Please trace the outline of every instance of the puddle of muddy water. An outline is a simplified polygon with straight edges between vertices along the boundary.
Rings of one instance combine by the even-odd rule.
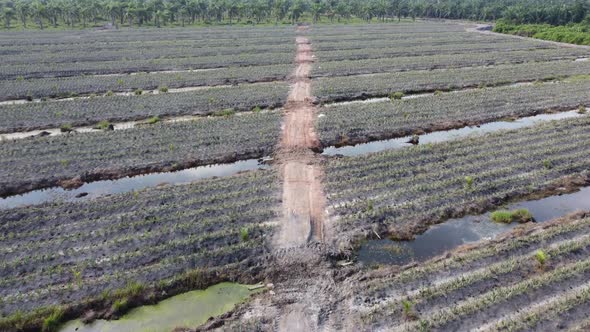
[[[479,216],[467,216],[462,218],[449,220],[442,224],[433,226],[429,230],[410,241],[374,240],[368,242],[361,247],[358,256],[358,261],[367,265],[378,264],[404,265],[416,261],[421,262],[464,244],[493,238],[517,226],[518,223],[507,224],[492,222],[490,212]],[[549,197],[544,199],[515,203],[504,208],[508,210],[525,209],[530,211],[537,222],[545,222],[560,217],[578,210],[590,210],[590,186],[575,193]]]
[[[167,331],[171,331],[176,327],[184,327],[193,328],[203,324],[211,317],[218,316],[230,311],[238,304],[245,300],[256,291],[250,290],[250,286],[230,283],[221,283],[203,290],[193,291],[181,294],[162,301],[155,305],[142,306],[132,310],[121,318],[114,321],[98,320],[86,325],[79,320],[69,321],[60,328],[59,332],[96,332]]]
[[[509,130],[522,128],[534,125],[540,122],[584,116],[575,111],[550,114],[544,114],[528,117],[521,118],[514,121],[501,121],[484,124],[478,127],[466,127],[452,130],[433,132],[419,136],[419,144],[436,143],[466,137],[470,135],[478,135],[505,129]],[[405,137],[360,144],[354,146],[334,147],[325,148],[322,154],[329,156],[339,155],[348,156],[357,156],[382,151],[407,147],[413,145],[407,142],[411,139],[410,135]]]
[[[79,201],[85,199],[90,199],[106,195],[140,190],[149,187],[153,187],[163,184],[180,184],[208,178],[228,176],[244,171],[248,171],[268,168],[271,166],[261,163],[255,159],[250,159],[227,164],[219,164],[197,167],[174,172],[156,173],[124,178],[116,180],[110,180],[87,183],[76,189],[68,190],[58,187],[33,191],[20,195],[11,196],[4,198],[0,198],[0,209],[5,209],[23,206],[39,204],[47,202],[72,201]]]

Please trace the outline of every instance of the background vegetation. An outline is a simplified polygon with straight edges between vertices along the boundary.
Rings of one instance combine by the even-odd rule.
[[[112,26],[180,26],[202,24],[264,24],[293,23],[303,20],[317,22],[342,22],[388,20],[419,17],[434,18],[482,20],[488,21],[503,18],[514,24],[531,23],[543,23],[558,25],[582,22],[588,13],[590,0],[0,0],[0,18],[4,21],[3,28],[78,28]]]

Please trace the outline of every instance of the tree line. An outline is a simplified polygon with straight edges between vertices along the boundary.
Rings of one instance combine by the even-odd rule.
[[[115,27],[122,25],[133,26],[184,26],[188,24],[223,24],[246,23],[250,24],[271,23],[296,23],[303,19],[315,22],[326,21],[347,21],[354,19],[369,21],[376,20],[384,21],[412,17],[492,21],[502,18],[515,24],[532,23],[546,23],[557,25],[582,22],[589,13],[590,0],[0,0],[0,15],[6,28],[14,27],[17,22],[22,28],[71,27],[80,27],[97,26],[105,23]]]

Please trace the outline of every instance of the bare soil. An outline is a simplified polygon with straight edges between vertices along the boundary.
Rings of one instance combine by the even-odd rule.
[[[276,247],[285,248],[305,246],[311,241],[323,242],[323,226],[325,210],[325,199],[321,185],[322,173],[319,159],[312,151],[320,149],[320,143],[314,128],[316,111],[311,91],[310,70],[313,59],[311,45],[308,39],[302,36],[296,37],[297,51],[295,59],[297,66],[292,76],[292,87],[285,108],[285,114],[283,128],[283,135],[277,150],[277,165],[280,169],[283,181],[283,225],[281,231],[276,240]],[[300,311],[293,309],[289,317]],[[305,27],[298,27],[298,31],[305,31]]]

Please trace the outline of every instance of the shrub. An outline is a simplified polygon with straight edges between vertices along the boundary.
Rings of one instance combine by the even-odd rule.
[[[137,89],[134,91],[134,95],[139,96],[137,95],[141,95],[143,94],[143,90],[141,89]]]
[[[586,114],[587,111],[585,105],[580,105],[578,109],[578,113],[581,114]]]
[[[255,107],[251,110],[255,113],[257,113],[261,112],[261,108],[258,106]]]
[[[105,96],[113,96],[114,95],[113,91],[110,90],[106,92]]]
[[[169,90],[167,86],[163,86],[159,88],[159,92],[163,93],[167,93]]]
[[[389,95],[391,96],[389,98],[392,100],[400,100],[404,97],[404,93],[402,92],[395,92]]]

